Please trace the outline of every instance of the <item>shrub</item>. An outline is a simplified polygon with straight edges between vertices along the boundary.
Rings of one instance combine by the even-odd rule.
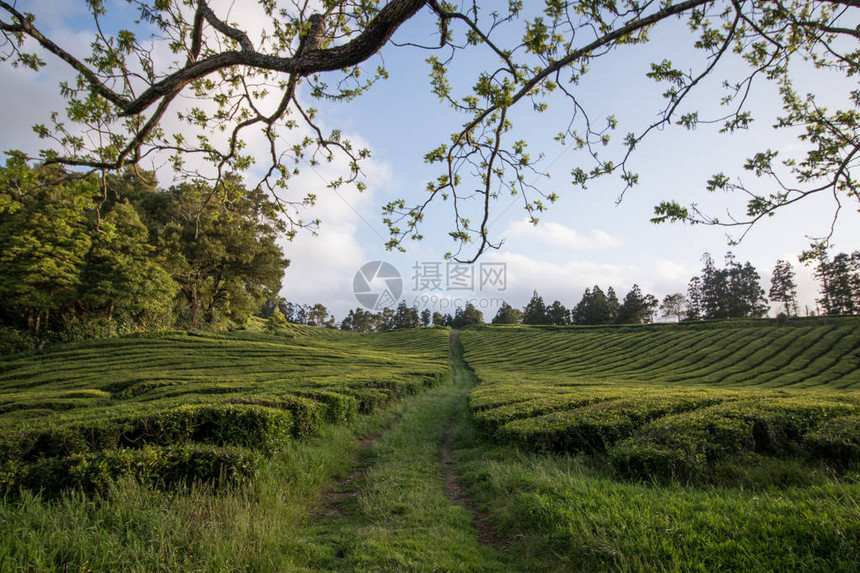
[[[258,448],[269,453],[278,449],[291,436],[293,421],[289,412],[261,406],[233,404],[186,405],[155,412],[136,412],[124,415],[72,423],[42,430],[23,430],[6,437],[0,451],[5,452],[5,461],[17,459],[32,461],[44,458],[56,458],[119,447],[138,448],[147,445],[169,445],[196,442],[223,446],[228,445]]]
[[[326,408],[325,413],[325,418],[327,422],[340,423],[346,421],[354,417],[358,410],[358,401],[355,397],[332,391],[324,390],[304,390],[293,392],[299,396],[303,396],[315,400],[324,404]]]
[[[651,395],[619,399],[600,399],[600,394],[590,396],[586,393],[582,399],[591,401],[580,407],[564,411],[558,411],[540,416],[518,419],[503,425],[498,432],[501,437],[514,440],[533,447],[567,452],[576,451],[603,453],[612,444],[631,435],[637,428],[650,420],[672,413],[681,412],[714,403],[721,399],[704,393],[682,393]]]
[[[622,476],[644,478],[655,476],[693,477],[703,474],[710,465],[730,457],[754,453],[778,457],[789,457],[804,454],[804,447],[822,457],[850,458],[852,454],[851,420],[856,420],[857,416],[843,416],[848,412],[856,411],[858,407],[850,403],[812,398],[762,398],[749,400],[737,400],[659,419],[643,427],[632,437],[612,449],[610,459],[614,470]],[[819,422],[821,430],[809,432]]]
[[[843,464],[847,464],[860,461],[860,414],[836,417],[825,421],[803,436],[803,440],[810,454],[816,457],[834,461]]]
[[[67,488],[80,489],[88,492],[104,490],[119,477],[130,475],[141,481],[169,487],[201,481],[223,484],[241,482],[256,475],[264,458],[260,452],[244,448],[210,446],[206,445],[184,445],[180,446],[154,447],[150,446],[134,449],[114,449],[63,457],[42,459],[30,464],[6,464],[0,472],[0,486],[7,492],[14,493],[19,487],[54,496]]]
[[[0,325],[0,355],[10,354],[35,350],[38,345],[37,339],[25,333],[9,327]]]

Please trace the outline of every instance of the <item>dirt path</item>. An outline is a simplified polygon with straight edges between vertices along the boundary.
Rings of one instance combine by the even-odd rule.
[[[462,359],[462,351],[457,333],[450,335],[450,360],[452,383],[441,384],[401,403],[381,430],[357,443],[349,475],[337,482],[318,498],[317,507],[305,521],[305,527],[289,541],[304,556],[298,563],[309,571],[426,570],[501,572],[524,570],[515,565],[505,543],[493,533],[487,514],[479,509],[461,484],[457,468],[462,423],[468,415],[466,399],[476,379]]]
[[[441,450],[442,465],[445,473],[445,489],[450,500],[466,508],[473,516],[473,524],[478,533],[479,542],[504,550],[508,544],[494,533],[487,512],[478,508],[472,499],[468,497],[464,487],[460,484],[460,478],[453,463],[451,451],[452,438],[456,423],[456,415],[468,415],[464,410],[455,411],[455,417],[448,426],[445,432],[445,438]],[[459,340],[459,333],[453,331],[450,335],[450,362],[452,370],[453,384],[458,385],[466,385],[471,386],[475,384],[474,375],[465,362],[463,358],[462,346]]]
[[[450,500],[464,507],[473,514],[473,524],[478,534],[478,539],[482,543],[492,546],[497,549],[505,549],[508,545],[504,540],[495,535],[491,526],[488,513],[476,507],[475,503],[469,498],[460,482],[460,478],[453,466],[451,455],[451,437],[454,426],[453,421],[446,431],[446,439],[442,447],[442,462],[445,473],[445,489]]]
[[[384,430],[380,430],[363,438],[358,442],[356,462],[352,472],[345,478],[336,481],[329,490],[324,493],[319,502],[319,506],[313,513],[313,517],[328,518],[340,517],[344,510],[344,503],[358,495],[356,485],[364,476],[367,469],[371,462],[371,449],[376,441],[384,434]]]

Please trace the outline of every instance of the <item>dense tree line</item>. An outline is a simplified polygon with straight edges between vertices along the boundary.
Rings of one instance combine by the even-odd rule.
[[[277,215],[277,207],[262,191],[245,189],[235,178],[227,177],[214,189],[202,181],[186,182],[160,190],[152,174],[128,170],[103,179],[73,175],[60,167],[29,166],[22,156],[12,155],[0,172],[0,320],[3,326],[39,336],[52,335],[68,338],[145,330],[160,327],[191,327],[241,325],[256,311],[267,296],[276,296],[287,262],[275,239],[284,228]]]
[[[726,254],[724,268],[717,267],[709,253],[704,253],[702,260],[704,265],[700,276],[693,277],[688,284],[688,299],[687,318],[692,320],[755,317],[764,316],[768,310],[768,303],[763,289],[760,284],[760,276],[751,263],[747,262],[740,264],[731,252]]]
[[[837,253],[831,260],[824,251],[820,254],[815,272],[816,276],[820,282],[820,290],[821,298],[817,301],[821,306],[824,313],[828,315],[855,315],[860,314],[860,251],[855,251],[851,254]]]
[[[613,287],[608,287],[606,294],[598,285],[586,289],[580,302],[571,310],[557,300],[547,305],[536,290],[522,311],[515,309],[506,303],[502,304],[491,323],[496,324],[561,325],[637,324],[651,322],[658,300],[652,295],[642,293],[638,285],[634,285],[625,297],[623,302],[619,301]]]
[[[280,316],[276,321],[286,323],[333,328],[337,328],[336,317],[330,314],[326,306],[320,303],[309,305],[296,304],[285,300],[279,296],[267,298],[256,315],[265,319],[269,319],[276,314]]]
[[[341,323],[340,328],[344,330],[368,332],[407,328],[429,327],[434,326],[460,328],[471,325],[484,323],[483,313],[470,303],[464,307],[455,309],[454,315],[437,312],[432,312],[428,309],[419,310],[413,306],[408,306],[405,302],[401,302],[395,309],[385,308],[381,311],[376,313],[360,308],[351,310]]]

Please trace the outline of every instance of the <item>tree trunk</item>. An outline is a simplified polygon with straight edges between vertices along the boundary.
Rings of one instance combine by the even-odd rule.
[[[198,286],[196,282],[192,285],[191,298],[191,306],[192,310],[191,323],[194,328],[199,328],[199,312],[200,306],[198,290]]]

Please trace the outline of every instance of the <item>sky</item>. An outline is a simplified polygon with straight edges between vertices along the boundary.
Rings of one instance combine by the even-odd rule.
[[[728,135],[706,125],[690,132],[678,126],[654,134],[631,160],[641,182],[617,202],[622,185],[614,178],[595,182],[584,191],[571,185],[570,170],[585,161],[576,151],[552,140],[570,119],[570,103],[554,99],[549,113],[535,114],[528,103],[513,114],[516,127],[509,137],[528,140],[531,155],[544,154],[543,168],[550,177],[535,177],[536,185],[561,197],[533,227],[517,199],[501,195],[491,207],[492,236],[503,241],[502,248],[486,253],[472,269],[447,264],[442,255],[456,247],[447,235],[454,224],[449,204],[434,204],[425,218],[424,241],[405,243],[406,253],[385,251],[387,232],[382,221],[382,205],[395,198],[417,201],[437,171],[423,162],[423,155],[444,141],[465,120],[431,94],[426,50],[388,45],[380,52],[390,77],[350,103],[315,103],[322,126],[341,129],[348,138],[372,151],[372,158],[363,165],[367,191],[323,188],[333,166],[305,167],[292,192],[316,192],[319,202],[301,215],[306,220],[318,217],[323,221],[317,235],[304,232],[283,245],[289,263],[281,295],[300,305],[321,302],[340,319],[359,304],[354,294],[356,274],[367,261],[386,261],[395,267],[402,278],[401,301],[434,311],[453,312],[453,306],[473,302],[490,320],[502,299],[516,307],[524,306],[535,289],[548,303],[557,299],[572,309],[588,286],[614,287],[621,297],[635,284],[658,297],[685,291],[689,279],[700,272],[702,253],[709,252],[719,264],[728,250],[757,268],[766,291],[777,259],[790,260],[798,274],[800,309],[814,308],[818,288],[810,269],[800,265],[796,258],[809,244],[809,236],[822,236],[828,232],[834,204],[828,196],[808,199],[757,224],[738,246],[727,246],[725,228],[650,223],[654,205],[669,199],[698,203],[714,213],[743,212],[743,203],[725,195],[708,196],[704,182],[717,172],[743,176],[746,184],[759,184],[741,170],[745,158],[767,146],[788,155],[803,150],[792,134],[769,129],[780,106],[773,86],[761,84],[752,105],[759,119],[748,132]],[[645,77],[649,62],[669,58],[679,65],[694,65],[697,57],[680,48],[693,40],[680,22],[654,31],[651,45],[618,51],[596,62],[575,93],[597,124],[613,113],[620,122],[618,138],[653,121],[662,104],[661,88]],[[40,145],[30,127],[63,106],[56,83],[71,76],[52,57],[45,56],[50,65],[40,73],[0,66],[0,85],[15,88],[0,90],[0,150],[18,149],[35,154]],[[78,1],[66,0],[48,3],[19,2],[38,14],[36,24],[83,54],[93,29]],[[837,252],[860,249],[857,207],[843,209],[832,239]],[[691,106],[716,116],[721,80],[740,70],[731,64],[703,83]],[[400,28],[393,41],[434,41],[435,22],[427,10]],[[494,62],[481,49],[452,68],[452,84],[462,90],[475,73]],[[857,86],[843,78],[822,77],[801,71],[797,83],[814,85],[817,92],[836,98]],[[215,7],[253,31],[262,18],[245,4],[224,2]],[[388,284],[380,277],[367,277],[374,292]],[[124,16],[125,3],[112,0],[107,5]],[[159,169],[161,184],[170,185],[172,173]],[[263,146],[251,140],[249,148],[262,154]]]

